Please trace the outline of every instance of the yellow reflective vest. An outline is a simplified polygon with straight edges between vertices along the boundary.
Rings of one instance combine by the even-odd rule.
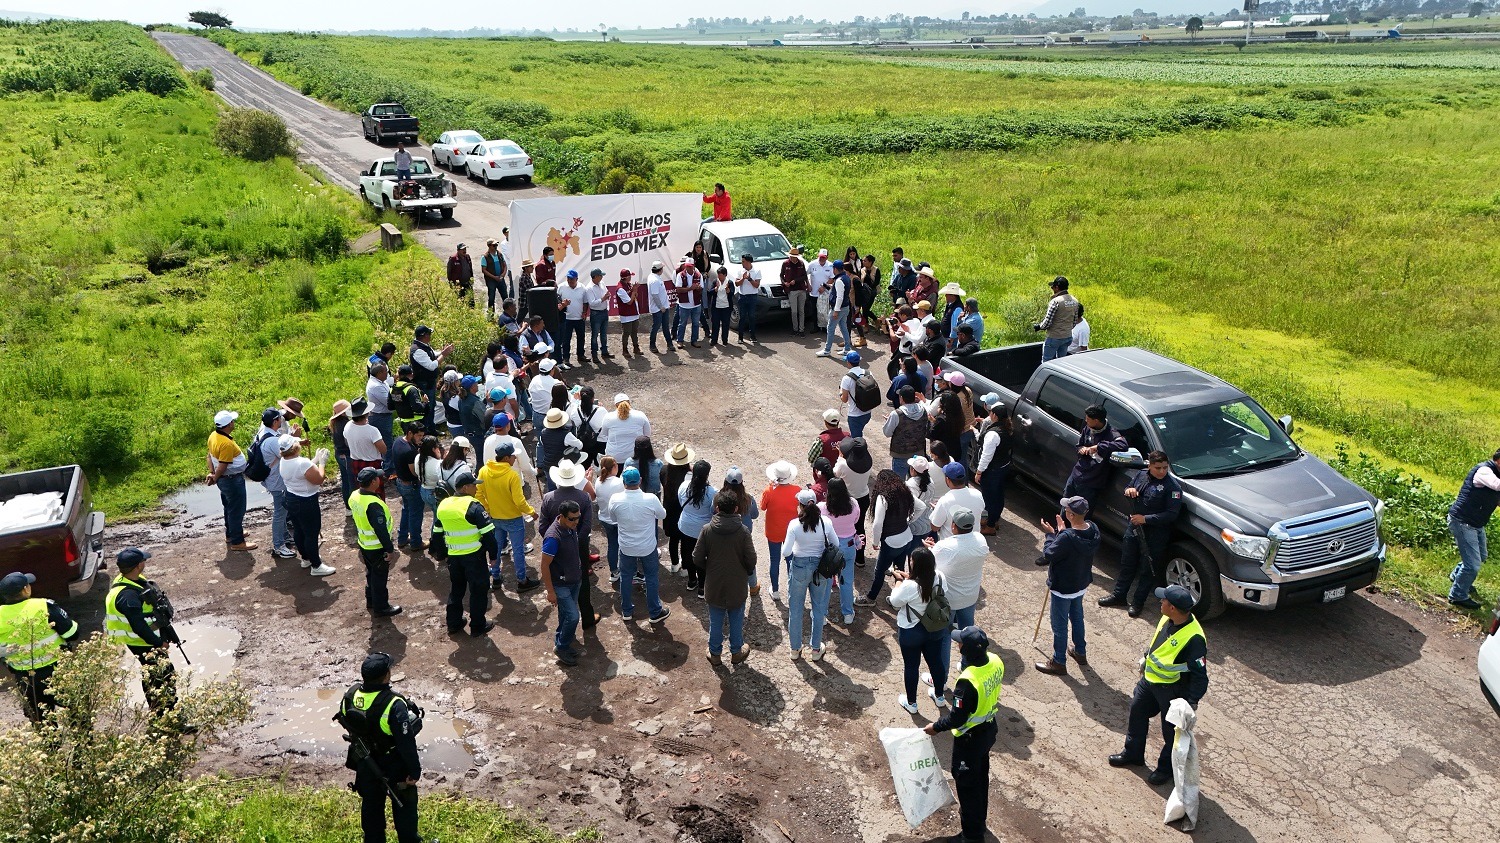
[[[377,496],[366,494],[357,488],[350,496],[348,501],[357,530],[359,548],[364,550],[377,551],[382,550],[383,546],[368,516],[368,508],[373,502],[383,511],[388,532],[391,524],[391,512],[387,504]]]
[[[959,737],[983,723],[994,720],[1001,694],[1001,687],[1004,674],[1003,660],[997,655],[988,653],[988,661],[982,665],[972,665],[964,668],[959,676],[959,681],[968,680],[979,695],[978,703],[975,710],[964,723],[950,731],[954,737]]]
[[[39,670],[55,663],[63,651],[63,638],[72,636],[77,630],[76,621],[65,634],[60,634],[50,626],[48,601],[40,598],[30,598],[16,603],[0,605],[0,648],[3,648],[5,661],[11,669],[20,672]]]
[[[112,584],[106,599],[105,629],[108,640],[130,647],[148,647],[153,646],[138,636],[131,627],[128,619],[117,609],[116,601],[120,594],[128,588],[145,592],[145,586],[118,574]],[[143,612],[148,623],[155,631],[154,605],[143,600]]]
[[[462,556],[479,552],[482,548],[481,535],[494,531],[494,524],[488,521],[481,527],[477,527],[467,520],[467,512],[471,504],[478,503],[474,497],[465,495],[454,495],[446,498],[439,503],[436,509],[436,522],[433,533],[443,535],[449,556]]]
[[[1149,682],[1155,684],[1171,684],[1180,680],[1188,669],[1188,665],[1175,663],[1177,657],[1192,639],[1196,637],[1204,639],[1206,644],[1206,637],[1196,617],[1190,617],[1190,621],[1176,631],[1153,650],[1147,650],[1142,666],[1143,676]],[[1163,630],[1171,620],[1164,615],[1160,620],[1152,639],[1153,643],[1161,635]]]

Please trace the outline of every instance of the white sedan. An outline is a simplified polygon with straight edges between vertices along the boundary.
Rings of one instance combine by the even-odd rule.
[[[1493,617],[1487,629],[1487,633],[1480,647],[1477,660],[1482,689],[1490,704],[1500,714],[1500,606],[1497,606]]]
[[[465,163],[464,151],[484,142],[482,134],[471,130],[456,130],[443,133],[432,146],[433,159],[436,165],[447,168],[456,172],[461,171]]]
[[[465,151],[465,165],[467,174],[470,178],[482,180],[486,186],[506,178],[520,178],[530,183],[534,174],[533,159],[514,141],[502,139],[482,142]]]

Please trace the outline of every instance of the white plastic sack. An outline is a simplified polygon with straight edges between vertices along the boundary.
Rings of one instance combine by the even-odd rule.
[[[1176,727],[1176,734],[1171,756],[1171,761],[1175,783],[1165,805],[1164,824],[1183,818],[1181,831],[1194,831],[1198,815],[1200,792],[1200,763],[1194,735],[1197,713],[1185,699],[1177,698],[1172,701],[1166,719]]]
[[[944,776],[932,739],[920,728],[887,728],[880,729],[879,736],[887,754],[899,803],[910,827],[914,829],[933,813],[954,802],[954,798]]]

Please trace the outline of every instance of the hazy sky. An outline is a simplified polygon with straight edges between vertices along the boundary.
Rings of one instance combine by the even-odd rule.
[[[723,0],[706,4],[698,0],[664,0],[630,5],[628,15],[616,0],[574,0],[559,7],[501,2],[484,3],[458,2],[435,4],[403,0],[362,0],[358,2],[307,2],[303,0],[251,0],[245,2],[154,0],[0,0],[0,8],[84,18],[126,19],[137,23],[168,22],[186,24],[187,13],[196,10],[218,11],[229,17],[237,27],[263,29],[336,30],[427,28],[440,29],[493,28],[592,29],[602,22],[617,28],[672,26],[694,16],[774,18],[801,15],[814,19],[852,19],[855,15],[882,16],[895,13],[955,16],[966,10],[976,15],[1022,12],[1040,5],[1043,0],[992,0],[987,4],[964,5],[962,0],[907,0],[818,0],[809,3],[790,0]],[[446,13],[440,16],[432,14],[439,7]]]

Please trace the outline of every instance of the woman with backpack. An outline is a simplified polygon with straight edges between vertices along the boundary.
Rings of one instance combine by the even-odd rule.
[[[840,604],[844,625],[849,626],[854,622],[854,604],[853,583],[855,571],[856,553],[862,541],[857,531],[862,511],[858,502],[852,498],[846,483],[837,477],[829,481],[827,499],[819,505],[820,512],[829,519],[833,526],[837,545],[844,558],[844,563],[839,575]]]
[[[579,390],[576,400],[569,410],[569,419],[575,428],[575,433],[583,444],[582,448],[583,456],[582,464],[586,467],[595,467],[604,453],[604,444],[602,432],[604,421],[608,414],[596,403],[594,389],[583,385]]]
[[[453,494],[456,487],[453,482],[463,473],[475,473],[468,456],[474,451],[470,442],[465,436],[457,436],[449,443],[440,466],[440,483],[444,496]]]
[[[868,592],[856,600],[856,605],[873,607],[889,570],[906,568],[908,554],[913,544],[910,522],[914,508],[914,500],[910,491],[899,476],[893,470],[883,469],[876,476],[871,488],[874,507],[871,529],[877,539],[871,548],[877,550],[877,565]]]
[[[833,522],[823,514],[811,490],[804,489],[797,493],[797,502],[800,508],[798,518],[789,523],[782,550],[789,567],[788,639],[793,661],[802,659],[804,644],[803,631],[804,613],[809,598],[811,602],[811,623],[809,659],[816,661],[823,657],[822,634],[832,582],[819,574],[818,568],[825,547],[835,544]]]
[[[700,535],[713,516],[713,501],[716,491],[707,481],[711,467],[707,461],[699,460],[693,463],[690,476],[677,488],[675,495],[678,499],[681,509],[678,519],[678,531],[681,536],[681,561],[688,571],[688,591],[696,594],[700,599],[704,597],[702,572],[693,558],[693,552]]]
[[[895,587],[888,600],[896,612],[899,644],[903,660],[904,694],[898,698],[898,704],[910,714],[918,714],[916,693],[921,662],[925,661],[934,681],[928,695],[939,708],[946,707],[946,671],[941,654],[949,648],[951,609],[943,592],[943,576],[936,573],[934,556],[930,548],[920,547],[911,553],[909,572],[894,571]]]

